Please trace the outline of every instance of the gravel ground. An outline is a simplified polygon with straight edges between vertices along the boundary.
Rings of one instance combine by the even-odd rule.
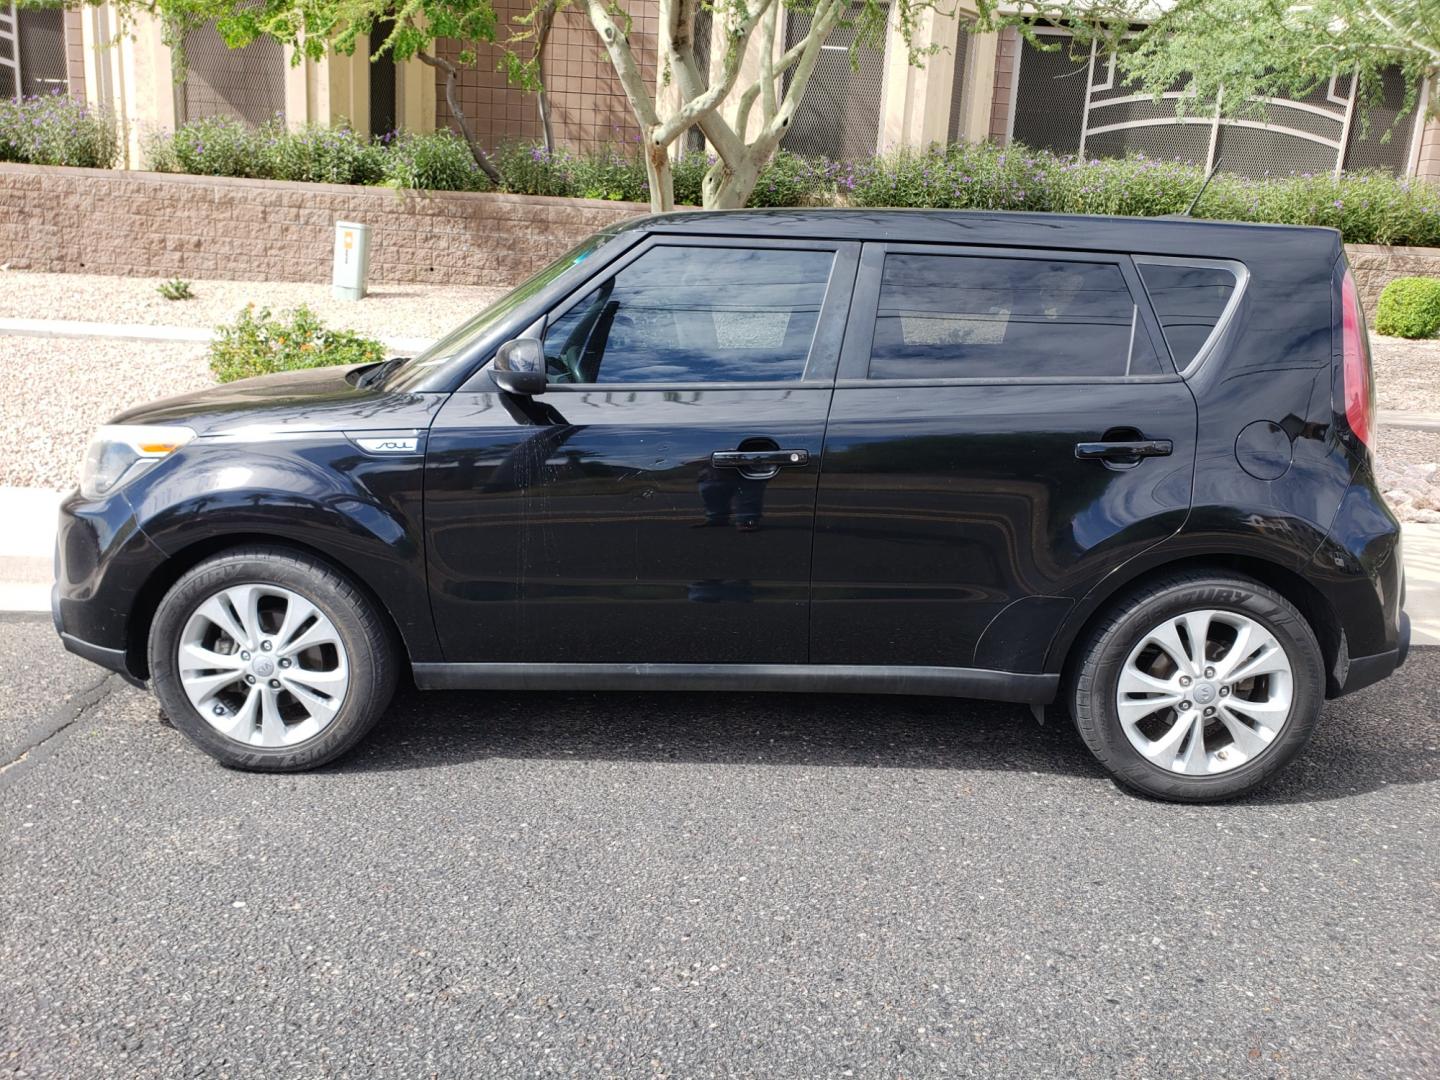
[[[168,301],[155,292],[159,278],[126,278],[96,275],[0,271],[0,317],[31,318],[210,328],[230,321],[250,302],[279,311],[306,304],[329,325],[349,328],[374,337],[438,338],[502,295],[505,290],[463,286],[379,285],[363,302],[333,300],[328,283],[193,281],[194,300]]]
[[[105,340],[0,336],[0,346],[7,391],[0,405],[0,437],[8,450],[0,459],[0,486],[40,487],[61,490],[75,485],[79,463],[93,430],[121,410],[144,402],[185,392],[212,384],[203,346]]]
[[[1377,455],[1381,485],[1392,508],[1402,520],[1425,522],[1440,522],[1440,433],[1419,431],[1392,427],[1381,427],[1378,439]]]
[[[1413,341],[1372,334],[1372,356],[1379,409],[1427,413],[1440,416],[1440,340]]]
[[[925,699],[724,694],[406,694],[351,756],[315,774],[270,776],[223,770],[158,721],[153,699],[112,679],[103,698],[60,706],[36,734],[53,733],[0,776],[0,986],[0,1074],[54,1077],[708,1077],[1325,1078],[1440,1076],[1440,745],[1440,650],[1421,650],[1387,683],[1330,704],[1311,747],[1264,794],[1220,807],[1177,807],[1123,795],[1100,773],[1066,723],[1038,727],[1020,707]],[[48,619],[38,618],[32,678],[47,680]],[[44,714],[34,695],[0,698],[0,713]]]

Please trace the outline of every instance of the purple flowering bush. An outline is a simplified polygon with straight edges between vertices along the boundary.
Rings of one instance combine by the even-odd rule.
[[[1018,146],[1000,147],[989,144],[956,144],[923,152],[904,150],[856,164],[835,186],[836,197],[857,206],[1040,211],[1149,217],[1184,212],[1201,188],[1206,170],[1189,162],[1145,158],[1076,160]],[[1376,171],[1354,173],[1248,177],[1222,173],[1211,180],[1193,214],[1199,218],[1269,223],[1326,226],[1340,230],[1346,242],[1440,246],[1440,186]]]
[[[32,164],[100,168],[112,168],[118,155],[118,143],[115,125],[106,113],[90,109],[82,102],[58,93],[25,97],[17,101],[9,98],[0,99],[0,160]]]
[[[457,191],[480,191],[491,186],[462,139],[448,131],[422,133],[418,132],[391,133],[381,137],[373,144],[377,149],[383,184],[398,189]]]
[[[905,150],[853,162],[836,162],[778,151],[762,172],[749,202],[753,207],[826,205],[1032,211],[1148,217],[1185,211],[1204,181],[1204,169],[1187,161],[1144,158],[1078,160],[1020,146],[959,143],[923,151]],[[386,185],[406,189],[476,191],[490,188],[463,140],[450,132],[389,134],[370,141],[348,130],[308,127],[289,132],[278,120],[257,130],[233,120],[214,118],[191,123],[149,142],[151,168],[199,174]],[[1248,177],[1223,173],[1212,179],[1194,213],[1210,219],[1328,226],[1340,230],[1347,242],[1440,246],[1440,185],[1376,172]],[[494,152],[508,193],[646,202],[650,195],[638,144],[618,139],[598,149],[548,152],[538,144],[511,142]],[[0,109],[0,158],[74,164],[114,160],[114,129],[67,99],[44,98]],[[715,158],[689,151],[672,164],[678,205],[700,205],[705,174]],[[72,127],[89,135],[51,134],[44,155],[33,149],[32,129],[69,133]]]

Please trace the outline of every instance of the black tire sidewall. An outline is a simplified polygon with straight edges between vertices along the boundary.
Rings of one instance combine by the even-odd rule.
[[[349,582],[319,562],[283,552],[259,551],[235,553],[206,561],[185,574],[161,601],[152,624],[148,645],[152,688],[171,722],[205,752],[228,767],[256,771],[294,771],[317,767],[349,750],[379,718],[393,694],[395,678],[392,650],[367,599]],[[351,680],[339,713],[319,734],[290,748],[245,747],[216,731],[191,703],[180,682],[176,665],[179,641],[188,619],[204,601],[224,589],[245,584],[275,585],[299,594],[316,606],[335,625],[346,651]]]
[[[1092,639],[1075,691],[1075,718],[1080,734],[1095,755],[1120,783],[1165,800],[1204,802],[1237,797],[1265,783],[1304,749],[1315,729],[1324,700],[1323,657],[1312,629],[1297,609],[1278,594],[1259,583],[1219,577],[1172,582],[1135,599]],[[1290,714],[1272,745],[1251,761],[1223,773],[1201,777],[1176,774],[1151,763],[1132,746],[1122,726],[1115,703],[1119,677],[1131,652],[1147,632],[1168,619],[1198,609],[1228,610],[1254,619],[1267,629],[1285,649],[1292,668],[1294,697]]]

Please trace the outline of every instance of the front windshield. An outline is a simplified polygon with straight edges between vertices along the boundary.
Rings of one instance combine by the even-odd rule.
[[[512,313],[585,260],[616,235],[608,229],[589,238],[500,298],[418,355],[399,364],[384,380],[385,388],[391,390],[412,389],[435,374],[436,370],[467,354],[488,335],[506,322]]]

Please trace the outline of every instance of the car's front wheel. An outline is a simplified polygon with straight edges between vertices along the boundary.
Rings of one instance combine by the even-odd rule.
[[[297,771],[321,765],[347,751],[368,731],[390,702],[396,678],[394,650],[376,606],[351,582],[320,561],[285,549],[258,547],[227,552],[200,563],[181,577],[160,603],[150,630],[149,663],[155,692],[171,721],[209,754],[229,767],[268,771]]]
[[[1121,783],[1157,797],[1178,801],[1201,802],[1235,797],[1261,785],[1298,754],[1311,736],[1323,703],[1323,658],[1314,633],[1302,614],[1287,600],[1263,584],[1244,577],[1192,572],[1166,576],[1131,596],[1093,629],[1083,647],[1072,684],[1072,710],[1079,734],[1104,767]]]

